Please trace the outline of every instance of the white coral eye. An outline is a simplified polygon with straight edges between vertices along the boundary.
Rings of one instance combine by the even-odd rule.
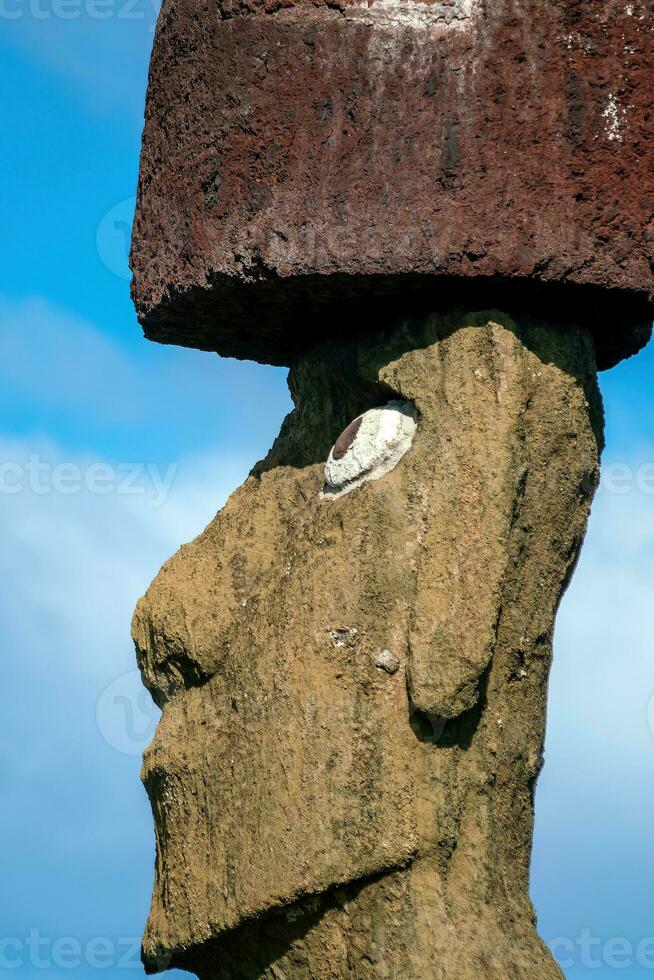
[[[326,484],[322,496],[339,496],[370,480],[376,480],[392,470],[410,447],[416,430],[416,425],[413,406],[410,402],[394,400],[382,407],[369,410],[353,421],[339,437],[329,455],[325,469]]]

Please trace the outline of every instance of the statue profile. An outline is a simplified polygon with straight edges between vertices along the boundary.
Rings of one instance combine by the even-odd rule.
[[[203,532],[167,562],[136,609],[133,630],[142,677],[164,712],[142,770],[155,820],[157,851],[154,895],[142,949],[147,970],[182,967],[205,979],[315,980],[384,977],[412,980],[562,976],[537,933],[528,887],[535,782],[541,768],[552,635],[557,605],[575,567],[599,473],[604,421],[596,374],[639,350],[650,337],[652,314],[651,160],[651,32],[643,29],[644,4],[589,3],[380,0],[364,4],[225,2],[201,9],[190,0],[164,0],[153,52],[132,255],[135,303],[148,338],[287,366],[294,407],[269,453]],[[618,67],[632,87],[627,101],[612,91]]]

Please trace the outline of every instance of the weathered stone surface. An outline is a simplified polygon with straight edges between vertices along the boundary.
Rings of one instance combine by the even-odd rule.
[[[592,339],[572,323],[514,322],[501,312],[454,318],[435,316],[396,323],[375,336],[317,346],[293,366],[289,381],[295,405],[271,451],[205,531],[167,562],[135,612],[134,636],[143,677],[164,712],[143,766],[157,831],[156,881],[143,952],[150,971],[178,964],[205,978],[314,979],[392,977],[407,980],[558,977],[560,973],[536,934],[528,890],[534,786],[541,764],[553,620],[577,555],[597,478],[602,422]],[[418,423],[412,446],[390,473],[334,500],[322,497],[325,460],[340,432],[363,411],[392,399],[413,403]],[[392,651],[394,673],[379,667],[380,651]]]
[[[148,338],[286,365],[324,334],[355,332],[361,320],[351,308],[400,298],[405,313],[412,293],[416,303],[442,307],[449,295],[468,310],[496,305],[517,316],[523,308],[573,314],[596,334],[598,366],[605,367],[639,348],[647,338],[652,317],[654,242],[653,121],[654,59],[653,10],[648,0],[374,0],[370,2],[303,0],[164,0],[152,59],[132,257],[135,302]]]

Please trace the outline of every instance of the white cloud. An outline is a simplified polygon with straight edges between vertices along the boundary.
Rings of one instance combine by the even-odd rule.
[[[0,459],[25,468],[31,458],[46,461],[38,478],[39,493],[30,488],[30,480],[24,477],[20,492],[1,493],[0,526],[3,548],[0,554],[0,567],[8,584],[0,601],[19,631],[31,630],[30,624],[48,622],[48,630],[23,645],[23,656],[52,660],[55,650],[60,662],[56,668],[49,662],[48,669],[79,669],[110,680],[126,661],[118,652],[128,646],[128,627],[133,605],[161,564],[182,543],[201,531],[225,500],[230,490],[245,478],[253,460],[235,457],[203,457],[182,459],[166,498],[158,507],[151,504],[162,492],[152,489],[146,471],[138,477],[144,493],[134,493],[140,486],[121,487],[121,473],[109,493],[90,493],[83,481],[72,484],[79,492],[58,493],[53,475],[62,462],[83,476],[98,460],[64,453],[51,443],[34,444],[0,438]]]
[[[650,758],[654,752],[654,737],[646,730],[645,715],[649,692],[654,692],[654,604],[651,597],[654,566],[654,496],[633,491],[623,497],[600,490],[591,517],[589,531],[573,582],[563,602],[557,624],[554,661],[550,689],[549,749],[553,754],[564,747],[567,759],[580,741],[589,746],[588,764],[604,769],[606,751],[635,752]]]
[[[223,359],[212,353],[151,343],[143,339],[135,320],[132,334],[123,340],[111,337],[91,323],[40,297],[9,301],[0,295],[0,329],[4,353],[0,363],[0,404],[37,432],[56,432],[59,443],[111,446],[114,458],[147,459],[165,452],[174,460],[182,453],[203,451],[214,444],[226,447],[231,455],[263,452],[268,449],[290,404],[284,369],[233,359]]]
[[[101,717],[97,706],[104,690],[136,666],[129,630],[133,606],[161,565],[180,544],[198,534],[248,472],[251,458],[202,456],[183,458],[168,498],[157,508],[143,495],[44,492],[0,493],[0,614],[3,624],[3,738],[0,744],[0,769],[3,775],[3,805],[0,809],[0,852],[7,899],[0,902],[4,935],[24,936],[34,926],[50,936],[138,936],[146,916],[152,878],[153,828],[145,794],[139,782],[139,755],[125,752],[120,726],[128,724],[132,707],[153,729],[158,713],[133,677],[126,690],[130,705],[106,697]],[[26,461],[35,453],[52,464],[73,463],[82,472],[90,460],[64,452],[52,442],[35,443],[0,437],[0,460]]]
[[[546,940],[562,936],[572,940],[574,952],[567,977],[586,975],[577,938],[585,928],[606,942],[613,936],[627,937],[635,945],[653,932],[648,919],[654,863],[651,830],[654,796],[654,609],[652,598],[654,551],[654,496],[634,489],[625,495],[599,490],[579,565],[561,608],[555,633],[554,660],[550,683],[545,764],[536,795],[536,828],[532,876],[532,892],[538,913],[540,931]]]
[[[0,330],[3,340],[3,356],[0,362],[0,384],[18,393],[36,398],[52,407],[84,407],[84,411],[92,417],[111,418],[119,423],[144,410],[146,404],[137,366],[115,342],[92,324],[36,296],[13,302],[0,297]]]

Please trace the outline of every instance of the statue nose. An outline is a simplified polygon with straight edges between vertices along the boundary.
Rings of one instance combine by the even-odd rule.
[[[209,680],[215,670],[210,668],[202,650],[195,647],[189,637],[185,640],[179,632],[167,630],[166,621],[153,616],[142,600],[137,604],[132,623],[132,634],[135,645],[138,665],[142,675],[143,682],[160,708],[174,695],[189,688],[199,686]],[[186,648],[184,642],[190,643]]]
[[[143,681],[159,708],[178,693],[203,684],[217,672],[225,646],[220,635],[224,618],[199,597],[214,593],[210,583],[207,589],[207,571],[197,565],[195,548],[192,544],[184,547],[165,564],[136,607],[132,622],[132,635],[135,645],[138,665],[141,671]]]

